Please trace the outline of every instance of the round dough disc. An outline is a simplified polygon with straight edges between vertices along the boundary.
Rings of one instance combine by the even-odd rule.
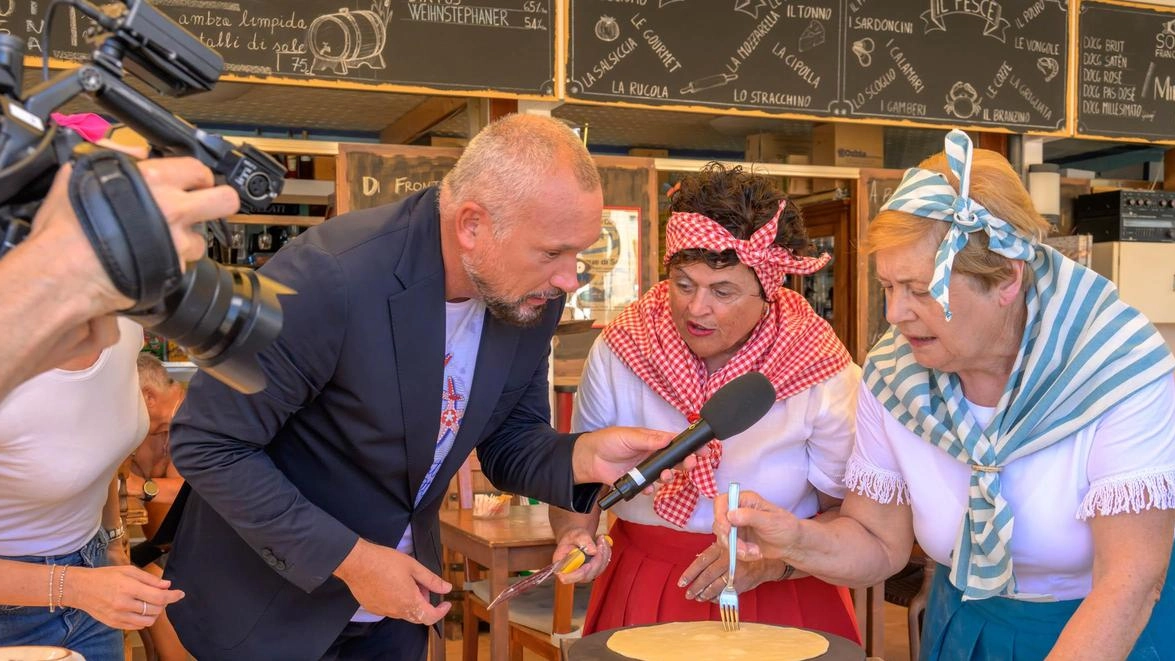
[[[801,661],[821,656],[827,652],[830,644],[828,639],[818,634],[799,629],[752,623],[742,623],[738,631],[725,631],[721,623],[716,621],[670,623],[617,631],[608,638],[607,647],[618,654],[643,661],[679,661],[683,659],[742,659],[758,661]]]

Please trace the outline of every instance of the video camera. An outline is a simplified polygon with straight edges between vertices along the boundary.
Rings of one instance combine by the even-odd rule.
[[[59,73],[21,96],[24,46],[20,38],[0,35],[0,256],[24,239],[60,165],[70,161],[74,166],[69,188],[72,205],[95,251],[116,287],[136,303],[124,312],[154,333],[173,339],[187,351],[195,364],[230,386],[247,394],[264,389],[265,379],[255,355],[271,343],[281,330],[282,316],[277,296],[292,291],[250,269],[224,267],[206,257],[180,268],[167,224],[130,159],[114,151],[96,150],[71,131],[60,129],[51,119],[51,112],[82,93],[147,139],[154,155],[195,157],[238,193],[243,211],[255,213],[266,208],[282,190],[285,168],[273,158],[249,145],[237,147],[182,120],[131,87],[123,78],[127,70],[162,93],[177,97],[210,90],[222,73],[223,58],[144,0],[124,0],[121,15],[110,16],[85,0],[57,0],[47,12],[47,27],[57,6],[70,5],[97,23],[100,29],[91,58],[79,67]]]

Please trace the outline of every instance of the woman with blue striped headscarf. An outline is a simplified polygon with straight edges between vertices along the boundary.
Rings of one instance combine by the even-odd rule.
[[[873,585],[906,565],[914,540],[939,564],[925,617],[921,649],[922,659],[1175,659],[1175,581],[1165,581],[1175,531],[1175,359],[1153,326],[1136,310],[1120,301],[1112,284],[1039,242],[1047,227],[1008,161],[993,152],[974,150],[965,133],[951,131],[944,151],[910,170],[868,229],[865,251],[874,255],[892,326],[867,356],[858,410],[857,443],[845,477],[850,489],[838,519],[828,522],[801,521],[757,497],[744,493],[738,510],[714,523],[721,542],[730,523],[747,527],[748,541],[739,543],[739,558],[782,558],[799,569],[836,584]]]

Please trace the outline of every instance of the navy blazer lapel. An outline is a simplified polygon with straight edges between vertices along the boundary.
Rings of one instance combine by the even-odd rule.
[[[459,430],[453,446],[443,462],[438,474],[440,478],[431,485],[425,498],[421,500],[423,506],[448,488],[446,476],[455,474],[485,432],[484,427],[497,405],[514,358],[521,333],[521,329],[501,321],[487,311],[485,318],[472,385]]]
[[[393,347],[396,359],[399,400],[405,431],[405,447],[411,508],[434,458],[440,423],[440,409],[443,384],[445,319],[445,284],[435,189],[421,196],[411,214],[405,248],[395,269],[395,275],[405,289],[388,298]]]

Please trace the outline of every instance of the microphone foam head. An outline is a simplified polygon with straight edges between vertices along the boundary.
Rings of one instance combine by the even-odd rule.
[[[716,438],[722,440],[741,433],[760,420],[772,406],[776,399],[776,392],[769,380],[761,372],[753,371],[738,377],[717,390],[714,394],[702,407],[700,415],[710,426]]]

